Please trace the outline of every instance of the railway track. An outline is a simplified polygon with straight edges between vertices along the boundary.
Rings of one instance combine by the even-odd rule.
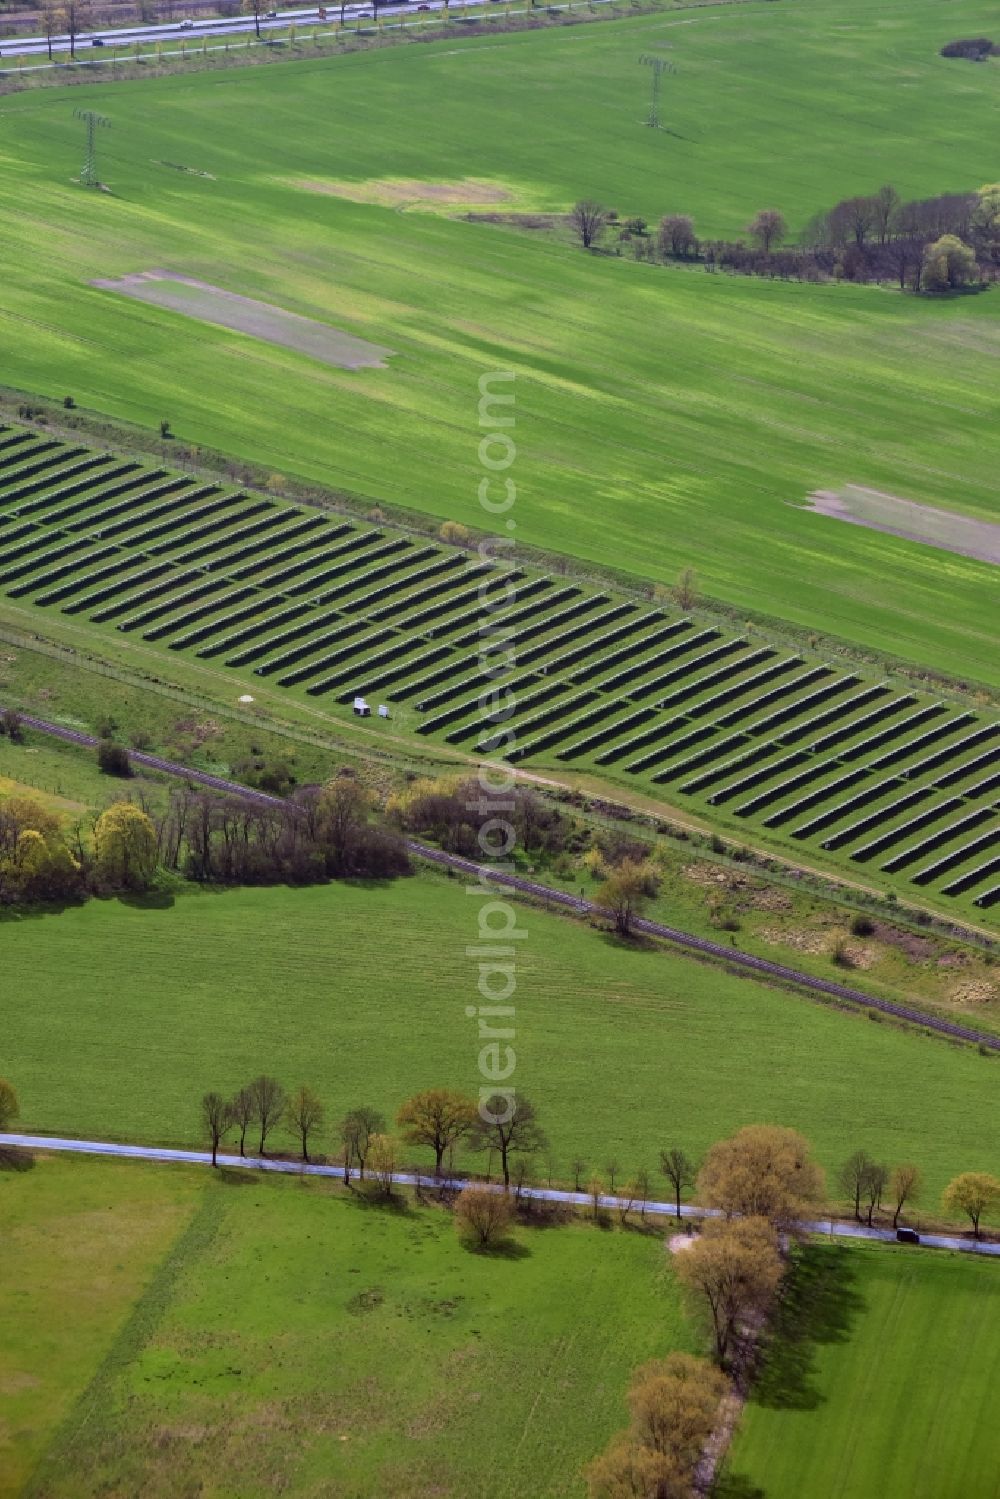
[[[635,930],[701,956],[721,961],[731,968],[912,1024],[953,1040],[1000,1050],[1000,1036],[890,1001],[830,980],[824,979],[656,921],[638,917],[632,922]],[[405,839],[405,846],[413,857],[487,881],[579,915],[608,915],[602,907],[587,899],[427,845],[415,839]],[[287,800],[146,752],[129,751],[131,762],[194,785],[201,785],[261,805],[287,808]],[[78,746],[97,747],[98,737],[18,712],[22,725]]]

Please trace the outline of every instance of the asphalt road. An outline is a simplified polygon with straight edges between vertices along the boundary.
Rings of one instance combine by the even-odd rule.
[[[131,28],[85,31],[76,36],[75,49],[79,60],[89,60],[96,37],[107,46],[128,46],[217,37],[254,32],[257,28],[254,17],[246,16],[195,21],[192,26],[185,28],[179,22]],[[326,22],[319,17],[318,6],[279,12],[275,19],[267,19],[261,14],[259,28],[262,38],[269,32],[286,28],[289,24],[322,26],[340,20],[340,3],[326,6]],[[36,36],[21,38],[8,37],[2,40],[2,51],[11,56],[48,55],[48,38]],[[345,20],[364,15],[374,16],[375,4],[354,0],[344,8]],[[378,5],[378,14],[389,17],[416,11],[416,4]],[[52,37],[52,52],[69,53],[72,44],[66,34]],[[445,9],[444,0],[420,0],[430,10]],[[456,4],[487,4],[490,0],[456,0]]]
[[[27,1149],[56,1151],[164,1163],[211,1165],[211,1154],[207,1151],[185,1150],[7,1132],[0,1139],[3,1144]],[[218,1165],[232,1168],[343,1179],[343,1168],[333,1165],[218,1153]],[[799,1226],[804,1231],[830,1237],[896,1243],[894,1231],[828,1219],[802,1222]],[[920,1246],[1000,1257],[1000,1244],[979,1241],[963,1236],[920,1234]],[[590,1194],[536,1187],[524,1187],[521,1194],[534,1200],[591,1208]],[[438,1189],[442,1186],[460,1189],[466,1184],[464,1179],[400,1173],[394,1179],[400,1185]],[[676,1210],[673,1202],[651,1201],[645,1205],[646,1214],[674,1218]],[[681,1204],[681,1217],[687,1221],[718,1215],[712,1210]],[[614,1212],[623,1200],[613,1195],[602,1195],[599,1205]]]
[[[633,923],[636,930],[690,952],[720,960],[736,971],[748,972],[767,981],[775,981],[908,1022],[954,1040],[985,1046],[1000,1052],[1000,1036],[939,1017],[789,967],[655,921],[639,918]],[[412,839],[406,839],[406,847],[413,857],[457,870],[582,915],[608,915],[599,905],[582,897],[454,855]],[[129,751],[132,762],[193,784],[204,786],[263,805],[287,807],[283,799],[145,752]],[[97,737],[29,715],[19,714],[23,725],[80,746],[96,747]]]

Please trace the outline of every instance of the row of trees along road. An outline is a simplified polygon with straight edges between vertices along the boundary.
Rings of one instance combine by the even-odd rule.
[[[354,1169],[363,1180],[373,1138],[391,1142],[394,1159],[401,1144],[427,1149],[434,1154],[434,1171],[439,1177],[459,1144],[497,1159],[504,1188],[515,1185],[518,1197],[534,1175],[534,1158],[548,1143],[531,1100],[517,1095],[509,1109],[503,1096],[491,1099],[484,1118],[474,1100],[456,1090],[435,1087],[413,1095],[397,1111],[398,1138],[386,1136],[386,1122],[378,1110],[365,1106],[349,1110],[338,1126],[339,1157],[348,1180]],[[697,1185],[700,1203],[749,1219],[762,1218],[786,1228],[821,1211],[826,1203],[823,1173],[810,1159],[806,1141],[792,1130],[750,1125],[711,1151],[700,1169],[681,1146],[661,1151],[660,1170],[670,1186],[678,1222],[685,1193]],[[213,1090],[202,1099],[203,1132],[211,1145],[214,1166],[221,1143],[234,1131],[243,1157],[249,1132],[255,1135],[259,1155],[265,1155],[269,1137],[281,1123],[294,1135],[303,1161],[310,1161],[310,1145],[326,1128],[326,1110],[319,1096],[305,1084],[289,1096],[278,1081],[263,1074],[228,1099]],[[888,1167],[860,1149],[845,1161],[838,1174],[838,1187],[853,1207],[855,1219],[871,1224],[886,1203],[895,1229],[906,1207],[920,1202],[923,1174],[913,1162]],[[597,1216],[606,1189],[616,1196],[623,1222],[638,1204],[644,1216],[651,1180],[644,1169],[620,1181],[621,1166],[614,1158],[604,1166],[608,1180],[588,1174],[587,1162],[577,1158],[572,1164],[575,1191],[587,1190]],[[1000,1179],[986,1172],[965,1172],[952,1179],[941,1200],[949,1215],[965,1214],[979,1238],[982,1217],[1000,1205]]]
[[[437,1088],[418,1092],[401,1106],[395,1119],[400,1138],[386,1136],[386,1122],[380,1111],[366,1105],[350,1109],[337,1126],[338,1154],[348,1181],[353,1170],[363,1180],[375,1140],[385,1141],[380,1148],[398,1158],[400,1143],[430,1149],[435,1155],[435,1174],[441,1176],[446,1156],[462,1141],[475,1150],[491,1152],[498,1159],[504,1186],[510,1187],[514,1158],[524,1160],[545,1146],[546,1139],[532,1102],[519,1094],[509,1106],[505,1096],[490,1099],[482,1115],[476,1101],[456,1090]],[[213,1166],[217,1166],[219,1149],[232,1133],[238,1138],[240,1156],[246,1155],[248,1137],[255,1141],[259,1155],[266,1156],[268,1139],[281,1124],[295,1137],[302,1161],[310,1162],[310,1147],[326,1128],[326,1110],[317,1092],[304,1084],[289,1095],[277,1079],[263,1074],[228,1098],[216,1090],[203,1095],[201,1107],[203,1134],[211,1145]]]

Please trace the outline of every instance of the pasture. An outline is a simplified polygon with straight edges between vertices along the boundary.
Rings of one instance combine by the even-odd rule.
[[[473,753],[499,749],[509,760],[561,774],[594,774],[660,795],[724,828],[734,840],[753,839],[825,862],[978,919],[1000,901],[1000,724],[995,715],[795,648],[685,612],[526,568],[505,569],[454,547],[283,503],[11,427],[0,430],[0,586],[11,600],[124,635],[139,650],[169,651],[210,669],[228,697],[288,694],[343,722],[357,693],[391,706],[391,734]],[[514,655],[514,670],[502,678],[512,710],[500,727],[486,717],[499,658],[482,650],[484,620]]]
[[[801,1499],[869,1499],[876,1493],[887,1499],[957,1499],[960,1495],[995,1496],[1000,1465],[1000,1433],[992,1416],[1000,1365],[997,1320],[1000,1304],[998,1265],[959,1255],[913,1253],[905,1249],[815,1245],[803,1254],[795,1294],[779,1316],[772,1345],[734,1443],[717,1499]]]
[[[391,1117],[404,1099],[421,1088],[445,1084],[476,1092],[480,1041],[465,1008],[477,1003],[477,966],[465,949],[477,940],[476,909],[459,882],[427,874],[377,889],[352,885],[185,894],[173,901],[99,901],[55,915],[5,919],[0,925],[6,993],[31,1001],[9,1005],[3,1066],[20,1091],[23,1129],[184,1145],[198,1138],[198,1099],[210,1087],[229,1093],[264,1069],[292,1088],[305,1081],[319,1090],[333,1122],[354,1106],[370,1102]],[[930,1212],[947,1180],[962,1169],[995,1170],[1000,1143],[994,1106],[997,1060],[822,1006],[657,948],[624,947],[603,933],[524,906],[516,988],[516,1085],[537,1104],[551,1143],[535,1170],[568,1180],[577,1155],[601,1172],[615,1158],[624,1172],[656,1167],[660,1150],[677,1142],[695,1154],[743,1123],[764,1120],[800,1128],[830,1172],[856,1147],[893,1161],[916,1160],[925,1171]],[[458,1164],[483,1169],[484,1157],[459,1153]],[[315,1148],[332,1153],[337,1139],[329,1128]],[[292,1148],[282,1133],[274,1148]]]
[[[889,178],[908,196],[968,189],[992,178],[1000,70],[941,60],[941,42],[990,29],[990,9],[975,0],[888,0],[875,19],[864,0],[752,0],[538,33],[502,33],[256,69],[7,97],[0,132],[9,274],[4,311],[4,381],[154,428],[165,418],[184,439],[425,514],[477,524],[478,378],[496,369],[516,372],[517,539],[662,582],[692,564],[710,596],[955,675],[997,684],[988,565],[845,524],[801,508],[811,492],[854,484],[984,519],[995,517],[997,296],[933,303],[877,288],[751,282],[583,254],[565,238],[454,218],[465,209],[562,211],[588,193],[629,214],[693,213],[701,234],[735,233],[760,206],[780,207],[794,230],[842,195],[872,191]],[[155,267],[276,307],[395,352],[385,369],[335,370],[296,352],[93,286]],[[82,147],[71,105],[107,113],[100,167],[111,193],[87,194],[72,182]],[[664,131],[644,128],[648,79],[638,53],[668,47],[679,68],[666,89]]]
[[[26,1494],[77,1499],[82,1472],[90,1492],[128,1493],[166,1499],[191,1492],[241,1495],[349,1493],[356,1499],[433,1495],[446,1499],[509,1499],[529,1491],[540,1499],[581,1495],[580,1468],[624,1421],[624,1389],[634,1363],[676,1348],[694,1349],[659,1235],[576,1227],[517,1229],[511,1253],[471,1254],[458,1240],[448,1211],[401,1202],[393,1211],[329,1185],[178,1168],[44,1159],[30,1173],[0,1175],[0,1200],[13,1219],[14,1271],[0,1286],[3,1388],[19,1390],[4,1455],[0,1494],[22,1492],[8,1481],[36,1468]],[[138,1244],[146,1253],[127,1273],[120,1262]],[[88,1256],[96,1240],[104,1241],[100,1274]]]

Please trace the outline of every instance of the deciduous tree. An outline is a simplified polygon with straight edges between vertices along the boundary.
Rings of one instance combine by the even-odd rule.
[[[318,1095],[306,1085],[302,1085],[292,1094],[286,1106],[286,1115],[289,1126],[299,1137],[301,1145],[301,1154],[303,1161],[309,1162],[308,1145],[309,1137],[322,1129],[325,1115],[324,1107]]]
[[[464,1236],[472,1238],[481,1247],[488,1247],[505,1237],[513,1219],[513,1208],[508,1194],[490,1188],[484,1185],[470,1184],[459,1194],[455,1209],[456,1222],[459,1232]]]
[[[520,1153],[531,1154],[544,1150],[547,1145],[547,1139],[538,1121],[537,1112],[530,1100],[521,1094],[498,1094],[492,1096],[481,1105],[475,1123],[474,1139],[477,1148],[497,1150],[500,1155],[503,1180],[506,1188],[510,1183],[510,1155]]]
[[[638,862],[626,858],[610,874],[597,890],[595,901],[613,915],[616,930],[621,937],[632,935],[634,920],[641,915],[646,901],[657,893],[659,886],[659,875],[654,865],[649,861]]]
[[[894,1204],[893,1229],[897,1228],[900,1216],[907,1202],[915,1202],[919,1200],[922,1184],[921,1172],[915,1164],[905,1163],[892,1168],[889,1184]]]
[[[787,225],[783,215],[776,209],[766,209],[758,212],[748,227],[748,232],[753,240],[765,255],[782,242],[787,235]]]
[[[97,873],[102,881],[113,888],[141,891],[148,888],[156,869],[157,853],[157,840],[155,827],[147,814],[132,802],[118,802],[109,807],[97,821],[94,834]]]
[[[954,1178],[945,1189],[942,1200],[945,1209],[950,1212],[960,1211],[969,1217],[973,1227],[974,1236],[978,1239],[980,1235],[980,1219],[1000,1203],[1000,1179],[986,1172],[966,1172]]]
[[[371,1172],[385,1197],[391,1197],[394,1182],[398,1167],[398,1143],[394,1137],[387,1134],[381,1133],[372,1136],[369,1142],[369,1159]]]
[[[695,1185],[696,1177],[696,1165],[682,1148],[673,1147],[668,1150],[662,1151],[660,1156],[661,1170],[671,1184],[674,1190],[676,1218],[679,1223],[681,1217],[681,1199],[685,1190]]]
[[[368,1106],[362,1106],[351,1110],[346,1114],[341,1125],[341,1139],[345,1147],[357,1162],[359,1169],[359,1179],[364,1180],[365,1167],[373,1137],[385,1133],[386,1125],[384,1117],[378,1110]]]
[[[280,1120],[285,1110],[285,1093],[280,1083],[275,1079],[267,1075],[261,1075],[249,1086],[253,1107],[253,1116],[259,1128],[259,1154],[264,1156],[267,1137]]]
[[[201,1105],[203,1129],[211,1144],[213,1167],[217,1166],[217,1156],[219,1144],[233,1122],[229,1103],[217,1091],[210,1091],[203,1096]]]
[[[861,1200],[864,1193],[869,1169],[873,1160],[865,1150],[858,1150],[843,1164],[838,1175],[838,1184],[845,1197],[852,1201],[855,1219],[861,1222]]]
[[[774,1228],[765,1217],[750,1216],[730,1219],[711,1219],[706,1221],[701,1235],[692,1246],[676,1257],[676,1273],[681,1283],[705,1312],[710,1322],[718,1358],[723,1363],[742,1325],[763,1315],[769,1310],[782,1276],[782,1263]]]
[[[238,1128],[240,1133],[239,1148],[241,1157],[245,1156],[245,1143],[247,1131],[256,1114],[256,1108],[254,1096],[251,1088],[247,1086],[240,1089],[230,1102],[229,1107],[234,1126]]]
[[[939,294],[970,285],[979,280],[979,271],[973,249],[954,234],[945,234],[925,248],[922,275],[922,286],[927,293]]]
[[[786,1226],[814,1213],[824,1200],[825,1187],[822,1169],[811,1160],[809,1143],[794,1130],[772,1125],[751,1125],[740,1130],[730,1138],[716,1143],[709,1151],[698,1177],[700,1199],[707,1205],[719,1208],[728,1215],[765,1218],[774,1224]]]
[[[598,241],[608,221],[608,215],[603,206],[592,200],[580,200],[574,205],[570,215],[570,221],[584,249],[589,249]]]
[[[397,1115],[397,1126],[401,1129],[403,1138],[408,1144],[428,1146],[435,1153],[435,1173],[440,1176],[445,1150],[470,1134],[476,1125],[478,1115],[475,1101],[456,1091],[441,1088],[426,1090],[416,1095],[403,1104]]]

